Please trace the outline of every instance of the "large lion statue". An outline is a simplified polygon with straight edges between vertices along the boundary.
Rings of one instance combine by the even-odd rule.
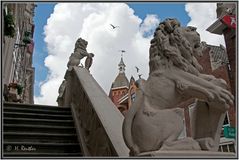
[[[233,97],[230,92],[226,90],[227,86],[226,82],[221,79],[217,79],[211,75],[200,74],[202,67],[196,59],[196,55],[202,55],[202,49],[200,41],[200,35],[196,32],[196,28],[191,26],[185,27],[181,27],[179,22],[175,19],[166,19],[155,29],[154,37],[151,41],[151,45],[149,50],[150,54],[150,59],[149,64],[150,70],[149,77],[145,83],[136,94],[136,99],[130,108],[125,117],[123,124],[123,136],[126,144],[130,150],[130,155],[140,155],[147,152],[165,150],[210,150],[216,151],[218,146],[218,135],[222,126],[223,116],[220,117],[220,122],[219,126],[220,130],[216,128],[211,134],[204,137],[197,137],[193,138],[189,137],[178,139],[183,129],[184,124],[183,120],[184,118],[183,110],[176,106],[184,101],[192,98],[196,98],[204,102],[206,107],[211,107],[222,116],[233,102]],[[216,123],[215,118],[212,123]]]
[[[82,58],[87,57],[87,61],[85,63],[85,67],[89,70],[90,67],[92,63],[92,57],[94,57],[94,54],[92,53],[88,53],[86,49],[88,44],[89,43],[85,40],[81,38],[80,38],[76,40],[74,51],[69,58],[69,60],[67,64],[68,69],[69,68],[73,66],[78,66],[80,63],[81,59],[84,59]]]

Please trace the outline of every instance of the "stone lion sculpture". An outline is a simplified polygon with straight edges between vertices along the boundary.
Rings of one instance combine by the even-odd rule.
[[[85,40],[81,38],[79,38],[76,42],[75,44],[74,53],[72,53],[67,64],[68,69],[69,68],[73,66],[78,66],[80,63],[81,59],[84,59],[82,58],[87,57],[88,59],[86,63],[85,62],[85,66],[87,66],[88,71],[92,63],[92,57],[94,57],[94,54],[92,53],[88,53],[86,49],[86,48],[88,44],[89,43]]]
[[[196,27],[181,27],[179,22],[175,19],[166,19],[155,29],[154,37],[151,41],[150,51],[150,59],[149,63],[150,71],[149,76],[139,92],[136,93],[136,99],[130,108],[125,117],[123,124],[123,136],[126,144],[130,150],[130,155],[139,155],[150,151],[171,150],[216,150],[213,136],[197,137],[198,139],[188,137],[180,139],[178,138],[183,129],[184,124],[183,119],[183,110],[175,107],[180,103],[191,98],[197,98],[206,102],[208,106],[214,108],[221,113],[225,113],[229,106],[229,104],[233,104],[233,97],[230,92],[226,90],[227,86],[226,82],[221,79],[216,79],[214,76],[210,75],[201,74],[202,67],[194,56],[202,54],[202,49],[200,43],[200,36],[196,31]],[[220,134],[223,118],[220,119],[220,131],[214,131]]]

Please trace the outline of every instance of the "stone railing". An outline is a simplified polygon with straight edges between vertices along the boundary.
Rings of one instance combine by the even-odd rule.
[[[124,142],[122,134],[122,126],[124,117],[108,97],[103,90],[89,72],[89,71],[84,68],[78,67],[74,67],[70,70],[67,70],[65,77],[66,82],[64,87],[64,91],[63,95],[61,99],[61,105],[67,106],[71,106],[72,110],[72,114],[74,119],[78,137],[84,156],[115,156],[126,157],[129,155],[129,151],[127,147]]]

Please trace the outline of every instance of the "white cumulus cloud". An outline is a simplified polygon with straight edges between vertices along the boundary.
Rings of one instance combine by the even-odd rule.
[[[143,78],[147,79],[149,67],[148,65],[149,59],[149,51],[150,41],[152,38],[152,34],[160,19],[157,15],[147,15],[145,19],[140,19],[128,5],[124,3],[58,3],[55,7],[53,12],[48,19],[47,24],[44,29],[45,39],[44,39],[47,45],[48,55],[44,62],[49,71],[47,78],[44,82],[41,83],[40,96],[34,98],[35,103],[40,104],[57,105],[56,101],[58,94],[58,88],[63,80],[67,67],[67,63],[70,55],[73,51],[76,40],[80,37],[88,41],[87,51],[95,54],[92,65],[90,69],[92,75],[108,95],[111,85],[118,73],[118,64],[120,60],[120,54],[119,50],[125,50],[124,59],[126,66],[126,75],[129,80],[132,74],[136,79],[137,77],[135,66],[139,68]],[[206,28],[210,26],[216,19],[216,3],[186,3],[185,8],[191,20],[187,25],[195,26],[197,27],[203,41],[215,45],[224,44],[223,37],[212,34],[206,31]],[[109,25],[112,24],[119,27],[114,29]],[[84,65],[84,58],[82,62]]]
[[[126,66],[126,75],[129,80],[132,74],[136,79],[137,77],[135,66],[138,67],[143,75],[142,77],[146,79],[148,75],[148,60],[150,40],[153,37],[145,37],[143,36],[145,32],[149,32],[159,21],[156,15],[148,15],[144,21],[134,14],[134,11],[127,5],[123,3],[60,3],[55,6],[54,11],[49,18],[44,29],[45,33],[45,41],[47,45],[48,55],[45,60],[45,65],[49,70],[47,80],[41,84],[40,92],[40,96],[35,98],[35,103],[41,104],[56,105],[56,101],[58,94],[58,89],[64,77],[65,72],[67,68],[67,64],[70,54],[73,53],[75,41],[80,37],[88,41],[87,51],[95,54],[92,65],[90,69],[92,75],[105,91],[108,95],[111,85],[118,73],[118,64],[120,61],[121,54],[118,50],[124,50],[127,52],[123,55]],[[109,25],[112,24],[120,27],[114,29]],[[82,62],[84,65],[84,58]]]
[[[188,13],[188,15],[191,19],[191,21],[186,25],[190,26],[194,26],[197,27],[197,31],[198,31],[201,37],[201,40],[207,42],[208,44],[215,45],[219,46],[221,44],[225,46],[225,44],[224,37],[221,35],[217,35],[209,32],[205,30],[217,20],[216,13],[216,3],[188,3],[185,5],[185,9]]]
[[[147,15],[140,27],[140,30],[145,37],[149,36],[147,35],[152,35],[154,32],[159,23],[159,19],[157,15]]]

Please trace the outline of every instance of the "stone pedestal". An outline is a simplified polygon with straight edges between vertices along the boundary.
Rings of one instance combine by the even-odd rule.
[[[220,152],[202,151],[154,151],[150,152],[145,152],[140,154],[139,156],[142,157],[150,157],[167,158],[201,158],[199,159],[204,158],[236,158],[236,154],[235,153],[227,152]]]

